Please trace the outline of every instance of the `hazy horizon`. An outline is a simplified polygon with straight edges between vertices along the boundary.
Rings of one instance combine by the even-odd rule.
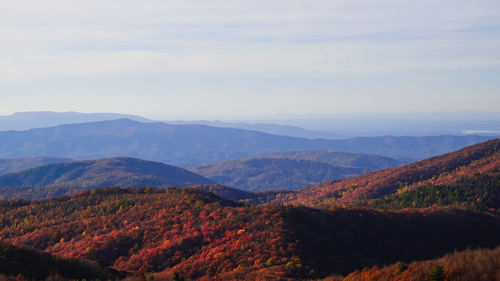
[[[59,111],[47,110],[29,110],[25,111],[10,111],[4,113],[0,112],[0,117],[12,117],[17,115],[43,113],[51,113],[60,114],[71,113],[80,114],[129,115],[149,119],[155,121],[203,121],[244,122],[252,123],[267,122],[276,122],[300,120],[339,120],[343,119],[352,120],[371,120],[374,118],[380,120],[399,120],[432,121],[439,120],[448,121],[491,121],[500,120],[500,111],[468,111],[436,112],[420,113],[414,112],[398,113],[400,112],[384,113],[356,112],[338,113],[304,112],[306,113],[281,113],[267,114],[231,115],[217,114],[200,116],[195,114],[171,114],[167,112],[162,114],[139,114],[131,112],[84,111],[64,110]]]
[[[283,135],[310,138],[338,139],[363,136],[371,137],[378,136],[428,136],[451,135],[471,135],[496,136],[500,135],[500,113],[494,112],[466,112],[423,114],[407,114],[403,115],[391,114],[339,114],[333,115],[317,114],[257,116],[253,119],[181,119],[177,118],[169,119],[119,113],[91,113],[73,112],[33,111],[31,112],[17,112],[11,115],[0,115],[0,131],[13,130],[25,130],[35,128],[51,127],[64,124],[83,123],[126,118],[140,122],[159,121],[174,124],[201,124],[218,127],[225,127],[259,131],[277,135]]]
[[[0,114],[37,110],[93,112],[121,112],[145,116],[156,119],[248,119],[253,116],[268,116],[315,113],[327,114],[350,113],[423,113],[468,111],[491,112],[500,109],[500,1],[445,1],[433,2],[388,0],[375,2],[355,1],[223,1],[202,2],[189,0],[180,2],[150,1],[146,2],[124,1],[73,1],[51,0],[42,2],[27,0],[5,3],[0,12],[0,91],[2,95]]]

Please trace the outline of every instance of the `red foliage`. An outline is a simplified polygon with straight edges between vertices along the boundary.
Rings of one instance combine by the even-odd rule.
[[[495,175],[500,175],[500,138],[479,144],[467,147],[461,150],[454,152],[420,161],[401,167],[383,170],[340,181],[330,181],[302,189],[295,193],[277,195],[277,201],[288,204],[301,204],[311,206],[326,206],[334,204],[347,204],[380,197],[394,192],[403,187],[414,188],[432,183],[437,185],[453,183],[465,177],[470,177],[476,174]]]
[[[161,276],[168,276],[174,272],[193,278],[209,279],[219,275],[267,268],[265,262],[272,257],[279,264],[284,264],[291,256],[290,244],[285,243],[280,232],[283,224],[281,216],[275,214],[280,212],[279,207],[270,207],[240,206],[231,201],[224,201],[214,195],[195,190],[185,189],[170,189],[166,191],[134,192],[123,193],[116,190],[117,194],[89,194],[67,198],[35,202],[18,208],[4,209],[0,218],[3,225],[0,231],[0,237],[11,243],[19,245],[28,245],[62,257],[85,258],[97,260],[118,270],[125,271],[154,272]]]
[[[344,274],[367,266],[435,257],[454,250],[469,247],[487,247],[500,245],[500,218],[491,215],[461,210],[418,210],[391,212],[382,212],[354,209],[342,209],[324,210],[301,207],[267,206],[245,206],[196,189],[170,189],[166,190],[109,188],[95,190],[75,196],[41,201],[0,201],[0,238],[14,244],[32,246],[60,257],[89,258],[118,270],[147,273],[168,280],[176,271],[188,280],[284,280],[294,278],[301,280],[336,273]]]

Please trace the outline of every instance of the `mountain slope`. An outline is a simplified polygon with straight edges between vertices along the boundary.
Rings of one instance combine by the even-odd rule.
[[[32,190],[33,194],[25,193],[23,198],[33,198],[35,194],[46,195],[55,190],[58,194],[73,193],[79,190],[107,186],[120,186],[124,187],[135,186],[167,187],[174,186],[188,186],[198,184],[211,184],[211,181],[201,176],[181,168],[161,163],[122,157],[95,160],[79,161],[48,165],[19,172],[0,176],[0,194],[7,198],[11,198],[19,192]],[[46,196],[37,196],[41,198]]]
[[[353,272],[346,277],[344,281],[376,281],[380,280],[391,281],[404,281],[408,280],[417,281],[440,280],[462,280],[487,281],[500,280],[500,247],[493,249],[488,249],[468,250],[460,252],[454,252],[438,259],[413,262],[409,264],[401,262],[387,266],[381,267],[366,268],[361,271]]]
[[[0,280],[72,280],[87,279],[116,280],[124,278],[126,274],[116,272],[116,271],[101,267],[97,263],[86,260],[66,259],[57,258],[47,253],[41,252],[35,250],[22,247],[17,247],[4,242],[0,241]]]
[[[364,200],[378,198],[395,192],[402,188],[411,189],[432,183],[438,185],[455,183],[464,177],[471,177],[477,174],[494,176],[500,174],[500,139],[496,139],[462,149],[458,151],[424,160],[401,167],[374,172],[353,178],[335,182],[328,182],[305,188],[283,200],[287,202],[317,205],[358,202]]]
[[[121,270],[154,273],[164,277],[155,279],[168,280],[174,272],[178,272],[192,280],[205,277],[200,280],[215,280],[222,274],[238,274],[266,268],[265,262],[272,256],[288,257],[287,247],[280,236],[281,217],[273,216],[275,207],[243,207],[232,201],[223,200],[212,194],[193,189],[130,189],[106,188],[73,196],[38,202],[13,202],[1,207],[0,224],[0,237],[17,245],[29,245],[38,249],[44,249],[53,254],[64,257],[89,258]],[[24,235],[14,227],[21,218],[29,221]],[[27,208],[34,210],[25,216],[21,215]],[[13,220],[10,215],[21,216]]]
[[[321,210],[302,207],[266,206],[245,206],[196,189],[133,189],[105,188],[86,192],[73,196],[40,201],[0,201],[0,238],[15,245],[27,245],[61,257],[86,258],[96,260],[115,269],[133,272],[137,271],[167,279],[177,272],[188,279],[206,280],[296,280],[328,276],[335,273],[344,274],[369,266],[437,257],[457,249],[472,247],[492,247],[500,245],[500,217],[471,211],[446,209],[391,212],[349,209]]]
[[[10,173],[21,171],[33,168],[50,164],[62,163],[67,162],[74,161],[68,158],[46,157],[30,157],[28,158],[18,158],[4,159],[0,159],[0,175]]]
[[[483,141],[489,138],[477,136],[401,137],[356,138],[343,140],[313,140],[301,138],[272,135],[253,131],[225,128],[219,128],[202,125],[174,125],[162,123],[144,123],[123,119],[118,120],[66,125],[25,131],[10,131],[0,132],[0,157],[8,158],[47,155],[77,159],[93,159],[118,156],[126,156],[186,166],[192,166],[226,160],[231,160],[273,152],[300,150],[318,150],[325,149],[361,153],[377,154],[395,158],[421,158],[455,150],[465,146]]]
[[[493,176],[477,174],[471,177],[465,177],[451,184],[439,185],[435,185],[431,183],[413,188],[400,189],[397,193],[390,194],[383,197],[366,201],[360,202],[360,205],[378,209],[386,209],[421,208],[435,206],[452,206],[483,211],[488,211],[492,213],[500,213],[500,175]]]
[[[340,179],[350,177],[364,173],[366,170],[359,168],[334,166],[327,164],[306,160],[298,160],[283,158],[260,158],[256,159],[248,159],[236,161],[230,161],[214,164],[205,165],[190,169],[192,171],[221,184],[232,186],[245,190],[253,191],[274,190],[293,190],[320,182],[333,179]]]

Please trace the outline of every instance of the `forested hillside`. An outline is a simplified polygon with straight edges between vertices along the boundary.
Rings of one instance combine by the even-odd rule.
[[[414,189],[402,189],[396,193],[387,195],[381,198],[360,202],[360,206],[367,206],[378,209],[386,209],[421,208],[435,206],[451,206],[490,212],[497,213],[500,211],[500,176],[481,175],[479,174],[472,177],[465,177],[452,184],[442,185],[435,185],[431,183]]]
[[[483,281],[489,281],[500,280],[500,247],[493,249],[487,249],[469,250],[452,253],[438,259],[412,262],[408,264],[403,262],[399,262],[388,266],[381,267],[377,266],[360,271],[354,272],[346,277],[344,281],[374,281],[378,280],[393,281],[404,281],[408,280],[417,281]],[[328,278],[323,280],[326,281],[330,279]]]
[[[0,203],[0,239],[16,245],[27,245],[64,258],[88,258],[121,271],[140,272],[160,278],[170,278],[176,273],[190,280],[279,280],[284,277],[293,280],[322,277],[334,274],[346,274],[368,266],[388,264],[401,260],[407,262],[418,259],[434,258],[455,250],[470,247],[492,247],[500,245],[500,218],[471,211],[445,209],[390,212],[350,209],[319,210],[302,207],[264,206],[241,205],[198,189],[129,189],[107,188],[90,191],[77,195],[41,201],[4,201]]]
[[[356,203],[362,201],[382,197],[397,192],[415,189],[429,184],[440,185],[446,185],[453,184],[465,178],[475,177],[477,174],[495,176],[500,174],[500,139],[496,139],[462,149],[458,151],[420,161],[401,167],[368,173],[360,176],[340,181],[332,181],[305,188],[295,193],[284,196],[280,199],[282,202],[294,204],[299,203],[309,205],[325,205],[349,203]]]

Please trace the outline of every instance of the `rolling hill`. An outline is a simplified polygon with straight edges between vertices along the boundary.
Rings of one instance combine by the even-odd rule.
[[[74,161],[68,158],[48,157],[29,157],[27,158],[18,158],[4,159],[0,159],[0,174],[6,174],[10,173],[17,172],[33,168],[50,164],[69,162]]]
[[[259,156],[251,157],[256,159],[261,158],[285,159],[302,160],[307,160],[327,164],[334,166],[349,167],[361,168],[370,171],[378,170],[400,166],[407,163],[407,162],[387,157],[372,154],[356,153],[352,153],[328,150],[320,150],[318,151],[301,151],[279,152],[274,152]]]
[[[340,179],[350,177],[364,173],[366,170],[359,168],[333,166],[327,164],[306,160],[295,160],[283,158],[275,159],[265,158],[234,161],[228,161],[216,164],[200,166],[190,170],[221,184],[232,186],[245,190],[252,191],[277,190],[293,190],[320,182],[333,179]]]
[[[302,138],[271,135],[259,132],[227,128],[219,128],[202,125],[174,125],[157,122],[143,123],[126,119],[66,125],[23,131],[8,131],[0,132],[0,157],[7,158],[46,155],[82,160],[121,156],[132,157],[190,167],[203,164],[243,158],[267,153],[300,150],[320,150],[324,149],[360,153],[378,154],[393,158],[420,159],[456,150],[465,146],[477,143],[488,139],[487,137],[475,136],[397,137],[354,138],[343,140],[313,140]]]
[[[293,190],[329,180],[340,179],[356,176],[371,171],[402,165],[402,161],[376,155],[361,154],[330,151],[293,151],[291,152],[278,152],[237,160],[199,166],[189,169],[192,171],[221,184],[252,191],[273,190]]]
[[[345,274],[371,266],[389,264],[399,261],[409,262],[414,260],[436,258],[452,251],[478,247],[494,247],[500,245],[500,217],[467,210],[437,209],[407,210],[394,212],[380,212],[369,210],[336,208],[331,210],[323,210],[300,207],[269,205],[245,205],[226,200],[198,189],[186,188],[153,189],[142,188],[128,189],[104,188],[84,192],[76,195],[38,201],[0,201],[0,238],[8,243],[33,247],[63,258],[84,258],[97,261],[116,270],[143,273],[156,279],[168,279],[177,273],[189,280],[299,280],[324,277],[334,274]]]
[[[0,176],[0,196],[7,198],[44,198],[73,193],[83,190],[98,187],[110,186],[131,187],[137,186],[166,187],[177,186],[181,187],[199,184],[209,184],[213,182],[201,176],[181,168],[161,163],[122,157],[82,161],[47,165],[23,171]]]
[[[284,198],[284,202],[312,205],[329,205],[339,203],[354,203],[377,198],[403,191],[412,190],[427,185],[448,185],[456,183],[463,179],[481,175],[486,176],[496,176],[500,174],[500,139],[496,139],[462,149],[454,152],[420,161],[401,167],[368,173],[357,177],[339,181],[331,181],[305,188]]]

